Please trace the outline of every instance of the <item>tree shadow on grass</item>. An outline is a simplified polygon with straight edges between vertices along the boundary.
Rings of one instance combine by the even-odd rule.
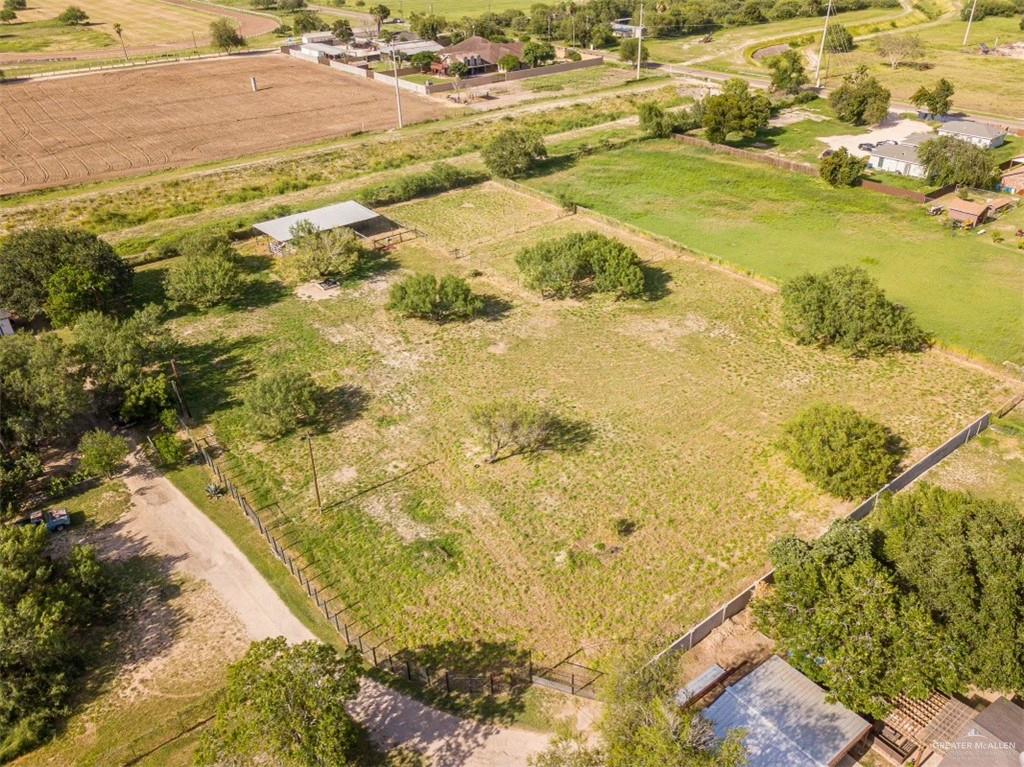
[[[163,284],[168,272],[168,267],[159,267],[137,270],[134,273],[132,291],[131,309],[136,310],[141,309],[147,305],[155,303],[165,305],[167,301],[167,297]]]
[[[480,296],[484,303],[483,310],[478,318],[487,321],[500,321],[506,317],[513,307],[512,303],[498,296],[487,294]]]
[[[576,153],[553,155],[537,163],[520,178],[523,180],[550,175],[570,169],[576,165],[578,158]]]
[[[653,301],[663,299],[671,292],[668,286],[672,279],[670,274],[665,270],[659,267],[646,264],[642,264],[641,268],[643,272],[644,280],[644,297],[648,300]]]
[[[369,393],[363,388],[353,385],[343,385],[327,390],[322,390],[318,398],[318,414],[313,428],[316,433],[324,433],[332,431],[357,418],[364,412],[371,398]]]
[[[182,394],[194,418],[201,419],[231,404],[233,399],[232,390],[253,375],[253,365],[245,354],[259,344],[260,339],[254,335],[233,339],[217,339],[201,343],[184,345],[180,347],[176,357],[181,378]]]

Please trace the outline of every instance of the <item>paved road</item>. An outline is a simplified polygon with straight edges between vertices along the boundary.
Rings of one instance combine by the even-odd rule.
[[[238,617],[252,640],[284,635],[291,643],[313,639],[313,635],[292,613],[244,555],[224,533],[164,476],[135,459],[124,481],[132,495],[132,509],[124,520],[126,532],[145,540],[153,549],[176,559],[176,566],[192,577],[206,579]],[[364,679],[360,693],[350,710],[367,727],[378,744],[389,746],[405,745],[429,756],[433,767],[526,767],[529,757],[545,748],[549,736],[525,730],[480,724],[439,711],[371,680]]]

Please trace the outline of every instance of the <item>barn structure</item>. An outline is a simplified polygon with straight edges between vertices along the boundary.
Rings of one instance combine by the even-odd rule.
[[[349,229],[370,248],[381,250],[422,235],[418,230],[404,227],[373,210],[352,200],[331,205],[258,223],[252,228],[269,238],[269,251],[276,256],[284,255],[295,236],[297,226],[303,223],[311,224],[318,232],[330,231],[341,228]]]

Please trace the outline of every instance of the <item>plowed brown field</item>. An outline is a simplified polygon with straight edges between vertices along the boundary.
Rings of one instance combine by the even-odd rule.
[[[279,54],[236,57],[50,80],[0,85],[0,194],[98,180],[242,156],[367,130],[388,129],[396,124],[395,96],[390,88]],[[402,92],[403,111],[406,124],[440,116],[444,107],[423,97]],[[254,94],[248,80],[255,75],[260,89]]]

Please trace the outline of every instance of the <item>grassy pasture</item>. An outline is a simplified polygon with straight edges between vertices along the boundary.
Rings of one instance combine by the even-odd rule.
[[[65,27],[54,20],[70,4],[65,0],[32,0],[29,9],[18,12],[18,20],[27,23],[0,26],[0,52],[59,51],[64,52],[96,49],[120,45],[112,28],[114,23],[122,24],[125,44],[130,47],[152,46],[191,40],[190,33],[194,32],[202,38],[207,37],[209,24],[216,16],[202,10],[200,5],[193,8],[151,0],[137,0],[127,3],[122,0],[79,0],[74,3],[89,15],[89,23],[81,28]],[[15,47],[19,40],[32,47]]]
[[[1005,419],[997,419],[987,432],[983,433],[977,440],[960,451],[929,474],[927,481],[952,489],[969,491],[992,499],[1012,501],[1024,512],[1024,415],[1019,408]]]
[[[280,290],[267,272],[259,270],[248,308],[177,317],[171,328],[187,347],[181,357],[191,406],[228,449],[258,503],[277,499],[290,520],[289,536],[332,582],[364,626],[382,624],[377,634],[442,657],[466,656],[469,638],[484,643],[489,654],[531,647],[549,660],[583,646],[592,659],[611,653],[620,641],[663,637],[686,627],[766,566],[766,546],[781,531],[817,531],[844,506],[816,492],[785,464],[773,446],[782,421],[812,400],[848,402],[893,426],[920,453],[1006,393],[992,378],[935,354],[860,362],[794,345],[779,336],[777,298],[749,282],[620,231],[648,263],[652,298],[643,302],[543,302],[520,287],[512,258],[521,247],[546,238],[603,225],[500,187],[488,185],[393,207],[387,215],[428,235],[399,249],[377,274],[327,301],[304,302]],[[326,509],[314,512],[307,449],[299,434],[268,442],[251,436],[238,393],[250,377],[286,365],[308,370],[332,396],[325,423],[312,437]],[[540,401],[577,424],[581,444],[566,452],[483,465],[466,413],[472,404],[500,397]],[[490,299],[488,319],[439,327],[396,319],[384,309],[388,288],[405,270],[461,274]],[[620,539],[612,524],[623,516],[637,522],[637,532]],[[139,279],[155,286],[166,264],[143,268]],[[263,256],[252,255],[253,268],[266,266]]]
[[[578,203],[673,240],[712,257],[776,280],[841,264],[864,266],[892,296],[915,311],[921,322],[943,342],[997,362],[1024,360],[1024,272],[1020,269],[1021,254],[1012,241],[1000,245],[975,234],[954,234],[926,215],[921,205],[855,189],[831,190],[815,178],[780,172],[764,166],[663,140],[587,157],[570,167],[530,182],[545,191],[565,193]]]
[[[920,85],[933,83],[940,78],[946,78],[955,85],[954,108],[1008,117],[1024,115],[1024,59],[980,54],[979,46],[984,43],[991,47],[1024,41],[1024,32],[1019,28],[1020,17],[1011,18],[989,17],[975,23],[972,27],[969,45],[964,47],[962,43],[966,23],[957,18],[913,31],[919,36],[927,52],[924,71],[911,67],[892,68],[878,56],[871,41],[862,41],[853,52],[834,57],[827,86],[837,86],[843,73],[849,72],[861,64],[866,64],[882,83],[892,91],[894,100],[907,102]]]

